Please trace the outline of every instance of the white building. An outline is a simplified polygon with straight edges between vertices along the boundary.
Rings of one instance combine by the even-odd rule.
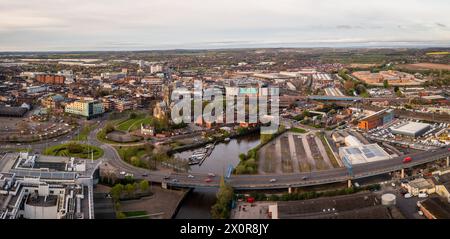
[[[386,160],[392,158],[388,153],[377,144],[368,144],[370,145],[365,145],[345,147],[339,147],[339,155],[343,161],[346,161],[352,165],[379,161]]]

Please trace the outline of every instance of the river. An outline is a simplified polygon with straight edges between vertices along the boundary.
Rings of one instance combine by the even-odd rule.
[[[251,149],[255,147],[260,143],[260,139],[259,135],[252,135],[233,139],[229,142],[220,143],[216,145],[210,156],[205,160],[201,166],[197,165],[191,166],[191,172],[198,173],[207,173],[212,172],[218,175],[224,175],[230,164],[234,167],[239,163],[239,154],[246,153]],[[203,188],[198,188],[193,190],[185,199],[180,207],[178,212],[175,218],[180,219],[207,219],[211,218],[210,211],[211,207],[215,202],[217,189]],[[182,158],[187,158],[196,150],[190,150],[176,154],[175,156]]]

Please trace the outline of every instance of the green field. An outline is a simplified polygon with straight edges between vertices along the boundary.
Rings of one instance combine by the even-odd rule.
[[[117,130],[126,131],[130,131],[135,130],[140,128],[140,124],[143,123],[148,123],[152,120],[149,118],[147,118],[145,114],[140,114],[142,115],[138,115],[136,118],[130,119],[132,118],[125,120],[121,121],[116,124],[116,128]]]
[[[143,146],[133,146],[131,147],[115,147],[119,155],[124,161],[128,161],[134,156],[136,156],[140,158],[146,154],[145,150]]]
[[[45,155],[55,156],[74,157],[79,158],[90,159],[92,155],[92,150],[93,152],[93,159],[97,159],[103,156],[104,152],[101,148],[94,146],[85,144],[71,143],[66,143],[68,144],[63,144],[50,147],[45,149],[43,153]]]

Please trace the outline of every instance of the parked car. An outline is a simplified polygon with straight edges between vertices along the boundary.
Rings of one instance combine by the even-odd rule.
[[[194,176],[192,175],[188,175],[188,178],[194,178]]]
[[[213,182],[212,181],[212,179],[208,178],[207,177],[204,181],[207,183]]]
[[[424,193],[419,193],[418,197],[421,198],[427,198],[428,196],[428,194]]]
[[[277,181],[276,179],[270,179],[270,183],[273,183]]]
[[[412,197],[413,196],[409,193],[407,193],[404,195],[404,199],[405,197],[407,199]]]

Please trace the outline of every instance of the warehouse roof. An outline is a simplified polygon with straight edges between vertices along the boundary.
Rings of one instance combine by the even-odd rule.
[[[354,146],[346,147],[342,147],[338,149],[342,158],[349,160],[352,165],[357,164],[372,162],[389,159],[392,157],[377,144],[370,144],[368,145]]]
[[[0,106],[0,116],[5,116],[20,117],[24,116],[28,109],[23,107],[10,107]]]
[[[408,122],[408,123],[404,125],[400,125],[399,127],[392,127],[391,129],[396,133],[415,134],[423,130],[426,130],[429,126],[430,128],[430,124],[425,123],[413,122]]]

